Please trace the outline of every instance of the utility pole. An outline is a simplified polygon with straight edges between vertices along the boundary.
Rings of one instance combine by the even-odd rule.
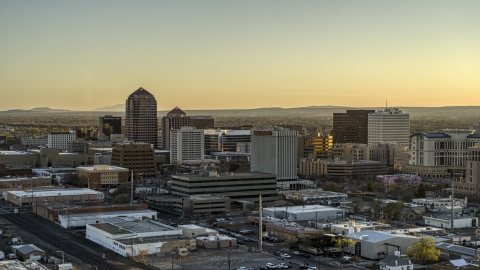
[[[133,203],[133,171],[132,169],[131,176],[131,200],[130,205],[134,204]]]
[[[230,257],[229,248],[227,248],[227,252],[228,262],[228,270],[230,270],[231,265],[230,261]]]
[[[262,205],[262,195],[259,195],[259,251],[262,252],[262,242],[263,230],[262,213],[263,212]]]
[[[452,184],[452,190],[451,207],[451,228],[453,231],[454,227],[454,184],[456,181],[456,177],[455,180]]]

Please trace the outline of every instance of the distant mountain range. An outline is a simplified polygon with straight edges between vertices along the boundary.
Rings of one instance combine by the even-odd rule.
[[[57,109],[53,109],[46,107],[36,107],[38,108],[28,109],[30,110],[22,109],[15,109],[3,111],[0,111],[0,113],[52,113],[67,112],[71,112],[71,110]]]
[[[208,115],[222,117],[230,116],[247,117],[267,117],[278,116],[282,117],[311,116],[332,116],[333,113],[344,112],[350,109],[375,109],[373,110],[385,109],[382,107],[360,108],[327,105],[323,106],[313,106],[293,108],[287,108],[275,107],[267,108],[220,110],[184,110],[188,115]],[[401,110],[414,116],[425,115],[447,117],[460,117],[469,116],[480,117],[480,106],[445,106],[443,107],[400,107]],[[0,114],[81,114],[99,115],[110,114],[120,116],[124,115],[125,111],[125,104],[117,104],[117,105],[100,108],[89,111],[78,111],[58,109],[53,109],[45,107],[34,108],[29,110],[19,109],[0,111]],[[165,115],[171,110],[162,110],[157,112],[159,116]]]

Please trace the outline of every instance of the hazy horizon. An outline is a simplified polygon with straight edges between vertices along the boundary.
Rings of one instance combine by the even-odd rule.
[[[234,2],[212,1],[115,1],[111,0],[70,2],[52,1],[0,1],[0,94],[0,111],[41,107],[85,111],[124,103],[130,93],[142,86],[156,96],[159,111],[169,110],[176,106],[186,110],[211,110],[265,108],[273,107],[292,108],[316,106],[365,107],[383,107],[387,99],[389,107],[443,107],[480,105],[480,37],[478,33],[480,1],[366,1],[358,2],[336,1],[244,1]]]

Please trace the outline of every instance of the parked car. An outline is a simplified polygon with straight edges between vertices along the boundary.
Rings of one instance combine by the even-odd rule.
[[[281,257],[286,259],[290,259],[291,257],[289,254],[285,253],[284,255],[283,253]]]
[[[266,267],[269,269],[277,269],[276,265],[275,265],[271,263],[266,263]]]
[[[226,217],[226,221],[227,220],[231,221],[233,219],[230,217]]]
[[[277,269],[288,269],[288,266],[286,264],[282,263],[277,265],[276,264]]]
[[[303,266],[299,266],[299,269],[308,269],[309,267],[304,265]]]
[[[294,254],[297,255],[301,255],[301,252],[299,251],[294,251]]]
[[[278,251],[277,250],[274,254],[278,256],[282,256],[282,252]]]
[[[301,253],[301,257],[302,256],[306,258],[310,258],[312,256],[310,254],[306,253]]]
[[[239,244],[244,245],[244,242],[240,240],[237,240],[236,243]]]

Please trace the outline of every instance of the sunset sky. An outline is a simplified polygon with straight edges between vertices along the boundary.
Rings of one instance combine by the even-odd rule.
[[[178,106],[184,110],[205,109],[228,109],[270,107],[296,107],[316,105],[333,105],[362,107],[383,106],[386,99],[391,106],[429,106],[480,105],[480,1],[343,1],[339,0],[325,1],[119,1],[6,1],[0,0],[0,110],[40,107],[80,110],[87,110],[124,103],[128,95],[141,86],[156,96],[159,111]]]

